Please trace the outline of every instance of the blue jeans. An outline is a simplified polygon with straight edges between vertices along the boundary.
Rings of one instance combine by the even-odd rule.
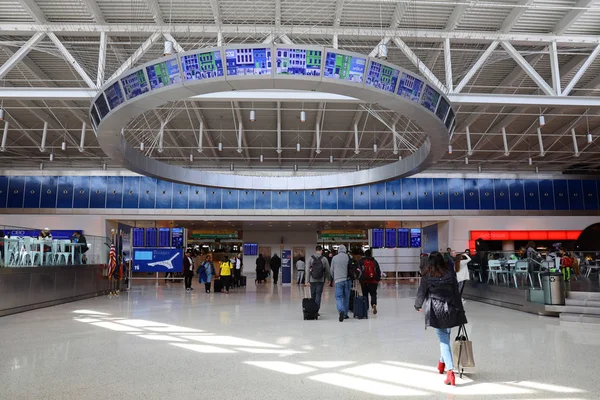
[[[320,309],[322,295],[324,286],[324,282],[310,282],[311,298],[314,299]]]
[[[453,360],[451,350],[450,343],[450,339],[451,329],[449,328],[444,329],[434,328],[439,340],[440,344],[441,356],[440,361],[444,363],[447,371],[455,369],[454,368]]]
[[[351,281],[347,280],[335,283],[335,295],[338,314],[339,313],[344,311],[344,315],[348,315],[349,308],[349,304],[351,285]]]

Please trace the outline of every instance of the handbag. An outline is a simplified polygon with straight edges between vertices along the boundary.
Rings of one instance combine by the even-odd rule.
[[[458,333],[453,344],[452,349],[453,359],[456,369],[461,371],[460,372],[461,379],[465,368],[470,368],[475,367],[475,363],[473,355],[472,341],[469,340],[466,329],[465,325],[461,325],[459,328]]]

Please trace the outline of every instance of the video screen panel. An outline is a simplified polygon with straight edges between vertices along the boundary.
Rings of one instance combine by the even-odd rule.
[[[276,73],[279,75],[290,75],[313,76],[320,76],[322,60],[321,62],[322,52],[319,50],[292,49],[278,48],[276,51]]]
[[[97,109],[102,119],[109,113],[109,109],[106,101],[104,97],[104,96],[101,95],[96,99],[95,104]]]
[[[432,112],[435,112],[438,103],[440,98],[440,94],[435,90],[428,85],[426,85],[424,94],[421,100],[421,105],[428,109]]]
[[[438,107],[436,111],[436,115],[443,123],[445,120],[446,114],[447,114],[450,107],[449,103],[446,101],[444,97],[441,97],[441,99]]]
[[[397,233],[396,229],[386,229],[385,232],[385,247],[388,248],[396,248],[397,244]]]
[[[413,248],[420,248],[421,246],[421,229],[417,228],[415,229],[411,229],[410,232],[410,246]]]
[[[113,110],[125,101],[123,93],[121,88],[118,82],[115,82],[114,84],[107,88],[104,93],[111,109]]]
[[[230,49],[226,50],[226,58],[227,72],[228,76],[262,75],[270,75],[272,70],[271,48],[251,48],[249,49]]]
[[[393,93],[396,87],[397,81],[398,83],[399,72],[398,70],[373,61],[372,61],[370,65],[366,80],[366,84],[375,88],[387,91]]]
[[[157,247],[157,229],[155,228],[147,228],[146,231],[146,247]]]
[[[326,61],[324,73],[324,77],[343,80],[355,83],[362,83],[366,65],[366,58],[355,57],[331,52],[327,52]]]
[[[399,228],[397,231],[398,239],[397,244],[398,242],[398,248],[409,248],[409,229],[407,228]]]
[[[129,100],[136,97],[148,92],[149,90],[148,83],[144,74],[143,70],[139,70],[121,79],[122,84],[125,92],[126,98]]]
[[[373,229],[372,232],[372,247],[375,248],[383,248],[384,246],[384,231],[385,230],[377,228],[379,229]]]
[[[170,232],[170,228],[159,228],[158,248],[159,247],[170,247],[171,241]]]
[[[412,101],[418,102],[424,85],[423,81],[412,76],[406,73],[402,73],[399,86],[397,92],[397,94]]]
[[[92,119],[96,126],[97,128],[100,122],[100,118],[97,111],[95,107],[92,107],[91,110]]]
[[[184,231],[183,228],[173,228],[172,231],[172,242],[171,246],[175,248],[183,248],[183,235]]]
[[[165,87],[174,84],[181,83],[181,75],[177,59],[174,58],[146,67],[151,88],[154,89]]]
[[[182,56],[181,59],[184,79],[187,81],[200,80],[219,77],[223,77],[224,73],[223,65],[220,51],[209,52]]]
[[[258,244],[254,243],[245,243],[244,246],[244,255],[252,256],[257,255],[258,255]]]
[[[144,228],[133,228],[132,237],[132,243],[133,247],[144,247],[144,235],[145,231]]]
[[[453,123],[455,116],[455,114],[453,110],[451,108],[447,118],[445,122],[445,126],[449,129],[450,129],[452,123]]]

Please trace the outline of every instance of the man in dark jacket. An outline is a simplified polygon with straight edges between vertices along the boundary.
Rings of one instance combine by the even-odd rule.
[[[275,253],[271,259],[270,262],[270,266],[273,273],[273,278],[274,284],[277,284],[278,282],[279,271],[281,266],[281,260],[276,253]]]
[[[358,262],[362,272],[361,277],[361,284],[363,296],[368,300],[369,294],[371,297],[371,305],[373,310],[373,314],[377,314],[377,294],[378,284],[381,279],[381,272],[379,264],[372,256],[372,250],[368,248],[365,252],[364,257]]]
[[[183,273],[185,281],[185,291],[189,291],[193,290],[192,285],[192,280],[194,272],[194,267],[189,248],[185,253],[183,261]]]
[[[266,261],[261,253],[259,255],[256,261],[256,278],[255,282],[257,283],[261,283],[266,279],[265,276],[265,271]]]

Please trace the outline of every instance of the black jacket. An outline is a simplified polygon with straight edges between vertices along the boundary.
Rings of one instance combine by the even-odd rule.
[[[276,255],[272,257],[270,261],[270,266],[272,270],[278,270],[281,266],[281,259]]]
[[[188,257],[184,255],[183,262],[183,275],[186,276],[192,276],[194,275],[193,264],[191,257]]]
[[[256,263],[256,271],[259,271],[264,272],[265,270],[266,260],[261,256],[257,258]]]
[[[422,309],[425,313],[425,327],[430,326],[434,328],[450,328],[462,325],[467,323],[466,317],[458,287],[458,283],[454,271],[448,270],[443,277],[432,277],[427,274],[422,277],[415,303],[415,309]]]

